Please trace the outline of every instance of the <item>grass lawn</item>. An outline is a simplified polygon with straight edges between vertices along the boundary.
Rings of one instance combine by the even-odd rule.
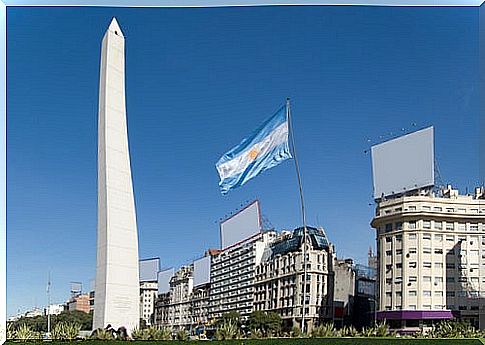
[[[308,345],[392,345],[445,345],[449,344],[454,345],[483,345],[482,341],[478,339],[453,339],[449,338],[443,339],[417,339],[395,338],[317,338],[303,339],[295,338],[293,339],[268,339],[258,340],[246,339],[222,341],[207,341],[207,344],[214,345],[291,345],[295,344]],[[87,340],[76,342],[56,342],[55,340],[46,344],[58,345],[63,344],[65,345],[78,343],[84,345],[119,345],[123,344],[136,345],[144,345],[148,344],[153,345],[157,344],[164,345],[182,345],[188,343],[181,341],[132,341],[128,342],[110,341]],[[8,345],[19,344],[18,342],[7,342]],[[204,341],[200,341],[201,345],[205,342]]]

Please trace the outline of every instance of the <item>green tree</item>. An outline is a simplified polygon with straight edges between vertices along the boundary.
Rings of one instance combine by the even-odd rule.
[[[282,325],[282,321],[281,317],[278,313],[274,312],[269,312],[266,317],[266,334],[269,336],[278,335],[281,331]]]
[[[227,323],[231,323],[236,325],[239,327],[241,324],[241,317],[240,313],[235,311],[231,311],[222,315],[222,319],[221,317],[220,323],[224,324]]]
[[[262,332],[264,336],[270,336],[277,335],[281,332],[282,324],[282,319],[278,313],[272,312],[267,313],[263,311],[255,311],[250,314],[248,324],[251,332],[260,331]]]
[[[267,314],[263,311],[257,310],[259,311],[253,311],[250,315],[248,321],[248,325],[252,333],[255,330],[259,330],[263,332],[265,331],[267,320]]]

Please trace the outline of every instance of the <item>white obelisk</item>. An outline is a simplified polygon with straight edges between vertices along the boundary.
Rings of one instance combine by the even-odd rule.
[[[100,75],[98,131],[98,205],[97,258],[93,328],[104,328],[109,324],[115,329],[123,325],[130,331],[139,326],[139,286],[138,241],[135,209],[128,144],[125,101],[125,45],[123,33],[114,17],[102,40]]]

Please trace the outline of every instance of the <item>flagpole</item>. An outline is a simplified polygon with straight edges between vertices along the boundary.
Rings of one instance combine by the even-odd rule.
[[[292,126],[290,106],[290,100],[291,99],[287,98],[286,103],[286,109],[289,127],[289,132],[291,135],[292,150],[298,182],[300,198],[301,208],[301,212],[303,227],[304,234],[303,235],[303,245],[302,247],[304,272],[303,281],[303,299],[302,308],[301,331],[305,333],[305,317],[307,289],[306,290],[307,282],[306,284],[307,270],[307,255],[306,251],[307,235],[307,230],[305,210],[303,192],[301,177],[296,151],[294,135]]]
[[[51,320],[50,315],[50,306],[51,302],[50,293],[51,282],[50,271],[49,271],[48,275],[48,279],[47,294],[48,298],[47,315],[47,330],[48,338],[50,339]]]

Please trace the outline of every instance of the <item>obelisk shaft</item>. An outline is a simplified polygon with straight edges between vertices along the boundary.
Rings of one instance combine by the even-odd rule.
[[[129,331],[139,326],[139,298],[138,243],[136,218],[128,144],[125,101],[125,67],[124,37],[115,19],[113,19],[102,41],[100,76],[98,132],[98,204],[97,261],[93,329],[106,327],[109,323],[114,328],[125,326]]]

